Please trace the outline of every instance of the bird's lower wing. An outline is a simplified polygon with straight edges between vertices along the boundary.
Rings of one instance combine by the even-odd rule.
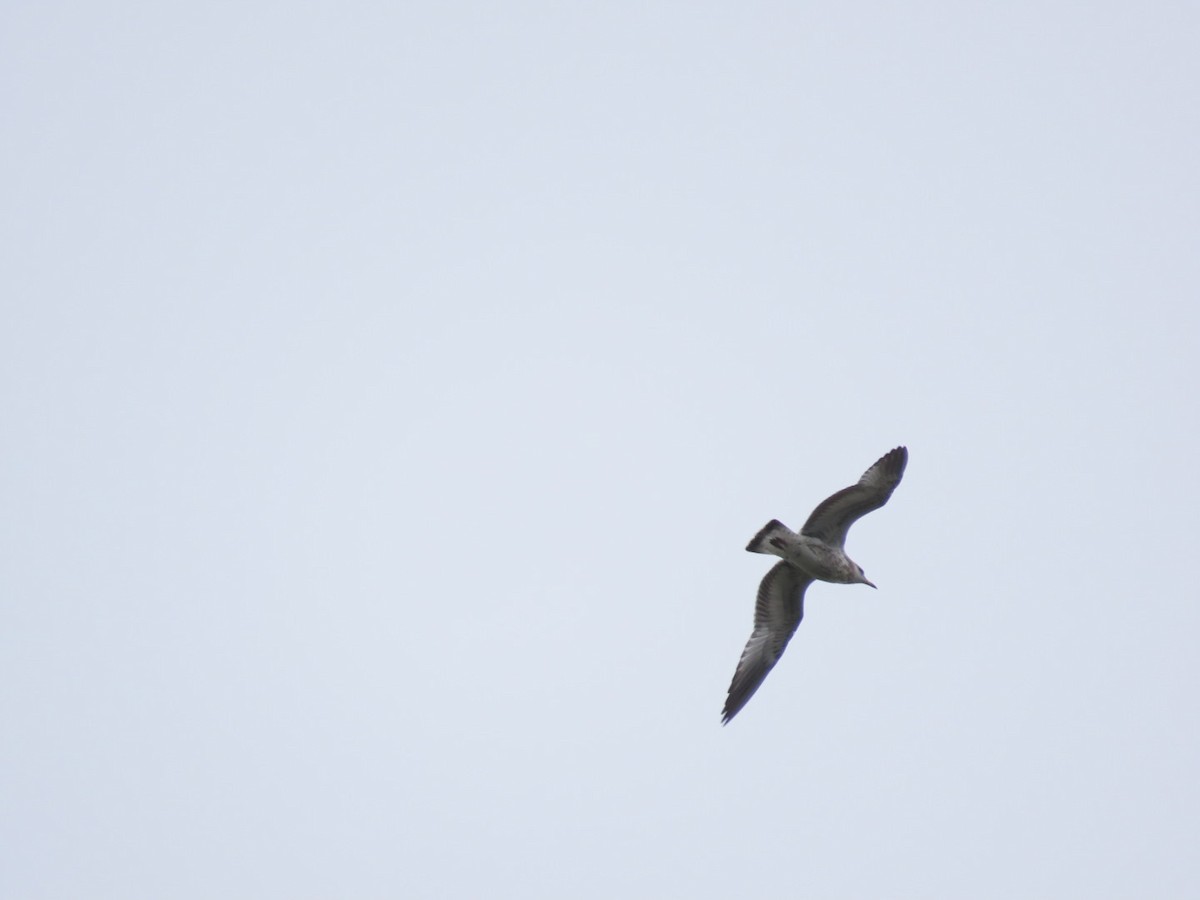
[[[726,724],[746,705],[779,659],[803,617],[803,599],[805,591],[812,579],[786,562],[779,562],[763,578],[758,591],[753,632],[742,654],[731,683],[723,712],[722,723]]]

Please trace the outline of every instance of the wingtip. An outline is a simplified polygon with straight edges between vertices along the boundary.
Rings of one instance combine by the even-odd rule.
[[[896,447],[884,455],[879,462],[884,464],[884,468],[890,472],[896,474],[902,474],[906,467],[908,459],[908,450],[906,446],[902,445]]]
[[[741,710],[749,700],[749,696],[745,697],[737,696],[733,685],[731,684],[730,690],[723,705],[721,723],[723,727],[729,723]]]

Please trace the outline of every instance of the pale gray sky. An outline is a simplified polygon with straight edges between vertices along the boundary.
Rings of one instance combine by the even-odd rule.
[[[0,251],[0,528],[0,895],[9,898],[732,898],[1185,898],[1200,891],[1200,723],[1197,595],[1200,167],[1199,12],[1188,3],[580,4],[10,3],[0,13],[4,189]],[[718,717],[768,560],[742,548],[772,516],[798,526],[814,504],[901,442],[912,452],[907,476],[887,507],[857,524],[847,548],[880,589],[816,584],[789,654],[729,728]]]

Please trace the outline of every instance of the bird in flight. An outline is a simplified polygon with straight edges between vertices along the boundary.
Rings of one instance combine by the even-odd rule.
[[[804,592],[814,580],[846,584],[860,583],[875,587],[865,576],[862,568],[845,554],[844,545],[849,527],[861,517],[885,505],[902,478],[908,459],[907,447],[898,447],[885,454],[865,472],[856,484],[830,495],[815,508],[798,534],[774,519],[761,529],[746,547],[747,551],[775,555],[783,559],[766,573],[758,589],[753,631],[743,651],[730,686],[723,712],[722,724],[727,724],[748,702],[780,658],[803,617]]]

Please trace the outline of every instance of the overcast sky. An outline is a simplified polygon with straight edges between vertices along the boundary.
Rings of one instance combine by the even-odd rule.
[[[7,898],[685,898],[1185,898],[1200,892],[1200,606],[1198,600],[1200,365],[1200,13],[1193,4],[1002,3],[7,3],[0,12],[0,226],[0,894]],[[742,548],[772,516],[798,527],[815,504],[900,443],[912,457],[890,504],[854,527],[847,550],[879,587],[814,584],[789,652],[740,716],[721,728],[723,696],[751,627],[755,590],[771,561]]]

